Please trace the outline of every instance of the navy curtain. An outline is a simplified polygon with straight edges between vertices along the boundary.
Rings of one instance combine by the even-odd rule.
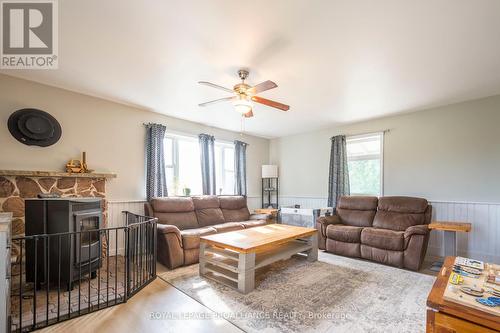
[[[235,155],[234,159],[235,163],[235,194],[247,196],[246,167],[246,149],[248,144],[244,142],[235,140],[234,142],[235,146]]]
[[[336,208],[339,197],[350,194],[350,190],[347,158],[346,145],[346,137],[343,135],[331,137],[331,148],[329,172],[328,195],[328,206],[331,207]]]
[[[166,127],[160,124],[145,124],[146,128],[146,195],[148,202],[151,198],[168,196],[166,177],[164,153],[164,140],[166,129]]]
[[[199,134],[200,154],[201,163],[202,181],[202,189],[204,195],[216,195],[216,180],[215,159],[215,155],[214,144],[215,140],[214,136],[206,134]]]

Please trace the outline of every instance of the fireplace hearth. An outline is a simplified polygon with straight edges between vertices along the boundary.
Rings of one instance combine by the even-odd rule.
[[[96,271],[100,268],[101,262],[102,240],[97,230],[102,228],[103,212],[100,198],[51,198],[49,199],[25,199],[25,214],[26,220],[25,224],[26,236],[31,236],[47,234],[55,236],[49,238],[33,239],[26,239],[26,282],[36,282],[36,288],[40,289],[42,284],[55,284],[59,286],[66,286],[70,291],[74,281],[79,281],[84,276],[89,274],[91,279],[96,277]]]

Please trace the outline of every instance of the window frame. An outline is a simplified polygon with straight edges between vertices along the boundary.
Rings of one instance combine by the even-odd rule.
[[[167,139],[172,139],[172,164],[165,164],[165,169],[169,168],[173,168],[173,173],[174,179],[179,177],[179,140],[184,140],[196,142],[199,145],[199,140],[197,135],[172,131],[170,131],[165,134],[164,140],[164,144]],[[221,162],[222,172],[221,178],[222,182],[222,187],[224,188],[226,184],[226,171],[232,171],[234,176],[236,171],[234,164],[232,170],[225,169],[225,148],[232,148],[234,153],[235,146],[233,142],[222,140],[215,140],[214,147],[221,147],[221,156],[220,160],[215,159],[215,167],[217,171],[217,165]],[[168,189],[169,196],[177,196],[182,194],[175,194],[174,189]],[[235,188],[232,189],[232,194],[225,194],[228,195],[234,195]]]
[[[361,140],[367,138],[378,136],[380,139],[380,153],[376,155],[372,154],[371,155],[357,156],[350,158],[348,152],[346,151],[347,158],[347,162],[352,161],[358,161],[376,159],[373,157],[379,157],[380,167],[380,193],[377,195],[380,197],[384,195],[384,144],[385,130],[380,132],[374,132],[363,134],[346,136],[346,149],[350,140]],[[372,195],[374,194],[360,193],[351,193],[351,195],[360,195],[358,196],[367,195]]]
[[[165,168],[173,167],[174,181],[176,177],[179,180],[179,140],[182,140],[196,142],[198,145],[198,140],[197,136],[193,135],[185,134],[181,134],[177,132],[170,132],[164,135],[164,143],[166,139],[172,139],[173,142],[172,147],[172,164],[170,165],[165,164]],[[170,197],[172,192],[173,196],[180,196],[183,194],[178,194],[172,189],[167,189]],[[193,194],[196,195],[198,194]]]
[[[224,189],[226,185],[226,171],[229,171],[233,173],[233,180],[234,178],[233,184],[235,180],[235,171],[236,173],[234,162],[232,170],[229,170],[225,168],[226,164],[225,163],[225,148],[231,148],[233,151],[233,160],[234,158],[234,152],[235,148],[234,143],[232,143],[221,141],[216,140],[215,143],[215,147],[217,147],[218,146],[221,150],[220,159],[215,161],[215,167],[217,171],[217,167],[218,163],[220,163],[221,169],[221,175],[222,189]],[[223,195],[234,195],[235,193],[235,189],[233,188],[231,193],[223,193]],[[217,193],[218,196],[221,193]],[[219,190],[217,187],[217,191]]]

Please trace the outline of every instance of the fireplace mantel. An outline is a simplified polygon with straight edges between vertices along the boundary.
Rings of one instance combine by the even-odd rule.
[[[116,178],[118,174],[114,173],[100,173],[96,172],[88,173],[71,173],[56,171],[34,171],[12,170],[0,170],[0,176],[13,176],[36,177],[62,177],[85,178]]]

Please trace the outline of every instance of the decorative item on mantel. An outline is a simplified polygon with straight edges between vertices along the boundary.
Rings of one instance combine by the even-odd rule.
[[[95,170],[88,169],[86,161],[86,152],[82,152],[82,159],[80,160],[71,159],[66,165],[66,171],[69,173],[91,173]]]

